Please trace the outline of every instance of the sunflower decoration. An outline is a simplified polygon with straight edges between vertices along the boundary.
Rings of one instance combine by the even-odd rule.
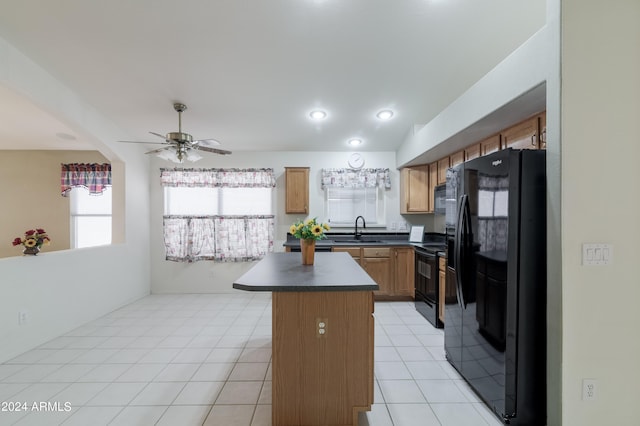
[[[32,248],[34,247],[41,248],[43,244],[49,245],[50,239],[48,235],[44,229],[40,228],[26,230],[23,237],[17,237],[12,241],[12,245],[15,246],[22,245],[27,248]]]
[[[304,239],[318,240],[326,238],[326,231],[330,230],[330,226],[325,223],[319,223],[316,218],[310,218],[303,221],[299,220],[290,226],[289,231],[290,234],[297,238]]]

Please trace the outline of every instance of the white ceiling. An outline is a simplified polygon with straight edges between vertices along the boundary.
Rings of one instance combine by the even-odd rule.
[[[130,135],[130,140],[155,140],[147,131],[162,133],[177,131],[177,115],[171,104],[179,100],[190,108],[183,114],[183,130],[198,138],[215,138],[222,142],[221,148],[231,150],[341,151],[350,149],[345,142],[353,136],[365,140],[359,151],[394,151],[414,124],[425,124],[545,24],[545,0],[203,0],[69,1],[31,0],[14,1],[0,0],[0,36],[40,65]],[[73,133],[18,94],[0,85],[0,149],[84,149],[82,141],[70,141],[55,135]],[[321,123],[312,122],[307,115],[314,108],[327,110],[329,117]],[[388,122],[377,121],[374,113],[383,108],[392,108],[397,114]]]

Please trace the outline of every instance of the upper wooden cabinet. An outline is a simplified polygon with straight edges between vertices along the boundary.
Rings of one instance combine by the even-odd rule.
[[[481,152],[481,156],[487,155],[491,153],[499,151],[502,148],[499,134],[498,134],[483,140],[480,144]]]
[[[450,157],[446,157],[441,159],[437,162],[438,166],[437,183],[438,185],[447,183],[446,182],[446,173],[447,169],[450,167]]]
[[[465,151],[463,150],[450,155],[449,163],[449,167],[453,167],[464,162],[465,160]],[[445,172],[445,183],[446,181],[446,170]]]
[[[535,116],[505,130],[501,132],[502,140],[505,148],[524,149],[539,149],[538,136],[538,116]]]
[[[429,186],[428,191],[430,212],[433,212],[435,208],[435,195],[434,191],[436,186],[438,185],[437,180],[438,182],[438,170],[437,166],[438,166],[437,162],[432,162],[434,163],[429,164]]]
[[[480,143],[478,143],[467,147],[464,151],[464,152],[465,161],[471,160],[480,157],[481,150],[481,146]]]
[[[401,213],[405,214],[416,213],[427,213],[433,210],[429,196],[429,165],[414,166],[406,167],[401,170]]]
[[[290,214],[308,214],[309,208],[309,167],[285,167],[285,185],[286,189],[285,200],[285,213]]]

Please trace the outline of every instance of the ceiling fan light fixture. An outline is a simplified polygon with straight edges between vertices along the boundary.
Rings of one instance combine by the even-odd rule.
[[[201,155],[194,150],[188,150],[184,155],[187,160],[191,162],[195,162],[203,158]]]

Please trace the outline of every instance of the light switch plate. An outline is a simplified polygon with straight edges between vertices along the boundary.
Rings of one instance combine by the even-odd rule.
[[[582,264],[586,266],[594,266],[611,265],[613,261],[613,245],[605,243],[584,243],[582,246]]]

